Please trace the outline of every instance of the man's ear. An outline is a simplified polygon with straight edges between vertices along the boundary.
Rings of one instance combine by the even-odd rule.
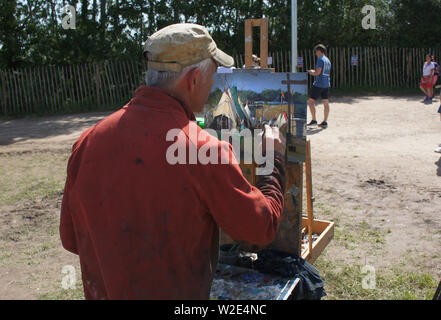
[[[200,76],[201,72],[199,68],[195,68],[193,69],[187,73],[187,86],[189,91],[192,92],[194,91],[198,83],[199,80],[200,82]]]

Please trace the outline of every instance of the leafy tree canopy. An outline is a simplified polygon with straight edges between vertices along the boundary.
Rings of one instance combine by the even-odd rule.
[[[291,19],[290,12],[291,0],[190,0],[186,1],[174,0],[50,0],[46,1],[34,0],[1,0],[0,5],[0,68],[63,64],[95,61],[113,58],[140,58],[144,41],[148,36],[163,27],[173,23],[190,22],[201,24],[208,27],[219,46],[232,54],[244,52],[244,19],[249,18],[269,17],[270,21],[270,51],[290,50]],[[441,0],[298,0],[299,19],[298,24],[299,48],[311,48],[319,42],[331,46],[364,46],[439,47],[441,4]],[[366,5],[373,5],[376,10],[376,30],[363,30],[361,23],[364,16],[361,9]],[[76,29],[62,29],[63,8],[69,4],[76,8]],[[258,39],[257,31],[254,38]]]

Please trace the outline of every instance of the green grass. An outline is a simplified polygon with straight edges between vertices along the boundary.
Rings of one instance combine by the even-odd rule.
[[[75,289],[70,289],[66,290],[61,288],[57,289],[41,295],[37,298],[40,300],[84,300],[84,294],[82,282],[78,282],[80,283],[77,283]]]
[[[439,281],[435,279],[433,274],[427,272],[426,268],[417,262],[423,257],[416,256],[409,251],[399,261],[393,262],[391,267],[376,268],[376,289],[371,290],[363,289],[362,281],[366,274],[362,274],[362,264],[349,264],[347,258],[337,258],[327,253],[331,248],[327,248],[314,264],[319,271],[325,282],[325,288],[328,294],[328,299],[352,299],[363,300],[367,299],[376,300],[409,300],[432,299]],[[345,252],[344,256],[349,253],[352,261],[363,261],[365,256],[381,259],[384,254],[384,246],[386,242],[386,235],[392,232],[390,228],[381,228],[365,220],[352,219],[364,208],[357,206],[351,208],[352,214],[318,203],[315,204],[316,216],[335,222],[334,237],[331,243],[332,248],[331,252],[336,250]]]
[[[361,223],[355,224],[346,224],[342,225],[338,223],[335,224],[334,236],[334,240],[338,245],[350,250],[354,250],[358,248],[360,244],[370,245],[371,250],[375,250],[380,249],[385,242],[385,235],[386,233],[364,221],[359,222]]]
[[[376,289],[364,289],[362,284],[363,278],[367,275],[362,273],[362,265],[347,265],[336,262],[332,262],[327,256],[321,255],[315,264],[325,282],[325,289],[328,294],[328,299],[386,300],[423,300],[432,299],[437,287],[438,283],[431,274],[420,271],[412,271],[410,272],[400,268],[384,269],[379,269],[375,270],[376,282]]]
[[[0,206],[5,205],[13,205],[20,202],[32,200],[39,198],[55,198],[61,193],[64,188],[66,174],[65,174],[68,156],[68,154],[52,153],[44,153],[34,154],[30,153],[15,156],[13,162],[14,170],[11,170],[11,159],[7,157],[0,158]]]
[[[6,263],[8,260],[12,255],[12,253],[8,252],[6,253],[4,253],[0,254],[0,266],[6,264]]]
[[[10,196],[6,198],[4,197],[0,197],[0,203],[8,205],[16,203],[20,201],[30,200],[41,197],[50,198],[55,198],[63,189],[63,185],[59,182],[54,179],[48,178],[43,180],[35,181],[31,181],[22,189]]]

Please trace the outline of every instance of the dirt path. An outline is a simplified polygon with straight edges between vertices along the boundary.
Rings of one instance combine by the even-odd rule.
[[[11,153],[19,153],[71,148],[72,145],[79,137],[84,130],[94,125],[110,113],[108,112],[101,112],[99,113],[89,113],[73,115],[58,116],[54,116],[42,118],[28,118],[6,121],[0,121],[0,154]]]
[[[424,272],[439,280],[441,276],[441,155],[434,153],[435,147],[441,143],[441,122],[436,111],[438,103],[428,106],[421,103],[419,97],[368,97],[364,98],[337,98],[331,105],[330,127],[323,131],[311,130],[313,180],[316,216],[336,221],[336,236],[318,262],[319,269],[330,284],[327,290],[331,298],[365,298],[355,290],[345,294],[338,284],[345,277],[331,279],[338,274],[327,269],[331,263],[338,270],[351,265],[371,265],[380,271],[395,269]],[[110,113],[93,113],[89,114],[22,119],[0,122],[0,298],[26,299],[43,298],[81,298],[81,285],[76,291],[67,293],[61,289],[62,266],[72,265],[79,271],[78,258],[61,249],[58,236],[59,207],[65,176],[65,169],[71,146],[83,131]],[[318,114],[321,121],[322,108],[318,107]],[[381,292],[375,297],[389,297]]]
[[[441,155],[433,151],[441,142],[441,120],[436,112],[438,103],[428,106],[421,103],[419,97],[398,98],[394,97],[369,97],[371,98],[343,99],[331,105],[332,109],[328,129],[310,136],[312,148],[314,187],[316,201],[340,210],[342,214],[341,224],[349,226],[355,222],[364,221],[386,233],[384,250],[362,253],[361,257],[376,267],[390,266],[407,255],[415,258],[441,278]],[[346,261],[357,260],[351,252],[331,247],[332,252],[336,257],[343,256]],[[320,108],[319,118],[322,112]]]

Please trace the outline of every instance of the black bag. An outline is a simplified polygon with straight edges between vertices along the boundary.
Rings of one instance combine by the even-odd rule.
[[[324,283],[317,269],[309,263],[297,255],[275,250],[263,250],[258,253],[258,259],[253,264],[253,268],[263,273],[280,275],[285,278],[300,278],[300,282],[296,287],[289,300],[319,300],[326,295],[324,288]]]

